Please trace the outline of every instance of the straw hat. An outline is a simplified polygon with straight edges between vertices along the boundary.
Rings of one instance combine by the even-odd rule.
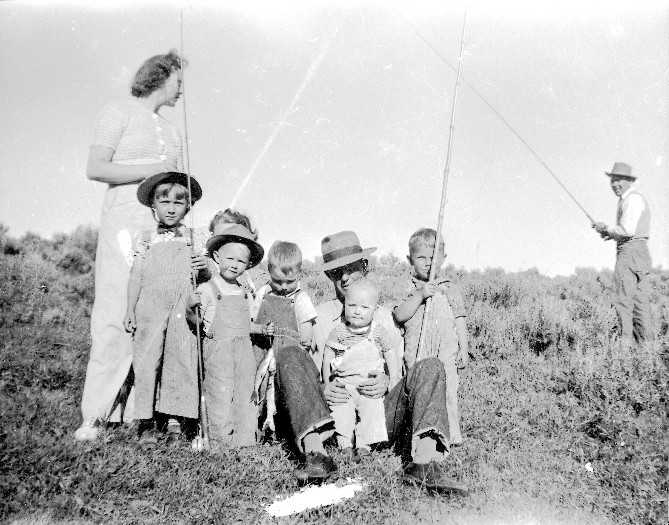
[[[360,242],[356,234],[351,231],[342,231],[323,238],[321,243],[321,247],[324,264],[317,269],[321,271],[326,271],[345,266],[351,263],[365,258],[376,250],[376,247],[362,249]]]
[[[163,172],[148,177],[141,182],[137,190],[137,196],[140,203],[150,208],[152,204],[153,191],[158,184],[165,183],[177,183],[182,185],[187,188],[189,176],[187,174],[178,172]],[[195,178],[190,177],[192,204],[199,200],[202,196],[202,190],[199,184]]]
[[[242,225],[234,224],[218,235],[213,236],[207,241],[206,248],[210,257],[213,257],[213,252],[217,251],[222,245],[231,242],[240,243],[246,245],[250,251],[249,265],[247,269],[257,266],[261,261],[264,255],[264,250],[260,244],[255,241],[250,231]]]
[[[616,162],[611,172],[605,172],[606,175],[610,177],[612,176],[621,177],[632,180],[636,180],[638,178],[634,175],[632,175],[632,167],[625,163],[620,162]]]

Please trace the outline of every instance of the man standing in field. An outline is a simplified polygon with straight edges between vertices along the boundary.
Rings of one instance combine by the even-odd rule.
[[[605,172],[610,179],[611,188],[619,199],[615,226],[608,226],[600,221],[592,225],[604,240],[614,239],[617,244],[617,257],[614,274],[617,298],[615,305],[619,317],[621,342],[622,348],[630,348],[632,336],[640,343],[653,339],[649,295],[648,275],[651,268],[651,261],[647,243],[650,227],[650,210],[645,198],[631,186],[637,177],[632,174],[632,167],[624,163],[616,162],[611,172]]]

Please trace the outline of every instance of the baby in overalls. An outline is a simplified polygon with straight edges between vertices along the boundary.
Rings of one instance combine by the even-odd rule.
[[[317,313],[307,293],[300,288],[299,278],[302,267],[302,253],[296,244],[277,240],[270,248],[267,258],[267,265],[269,276],[269,283],[261,287],[257,293],[252,314],[254,321],[259,324],[273,326],[273,337],[264,336],[255,338],[254,350],[256,354],[257,367],[254,394],[254,399],[260,406],[266,399],[266,408],[265,419],[261,426],[261,434],[268,430],[275,432],[274,417],[276,410],[274,388],[274,375],[276,368],[275,353],[288,346],[299,346],[307,351],[312,352],[314,340],[314,324]]]
[[[413,275],[408,285],[407,298],[394,308],[393,314],[398,324],[404,328],[405,348],[404,358],[406,369],[411,368],[418,360],[428,357],[438,357],[445,367],[447,388],[446,407],[449,424],[450,441],[451,445],[460,445],[462,441],[459,419],[457,393],[459,385],[458,369],[466,368],[468,361],[468,337],[466,323],[466,314],[462,297],[456,285],[449,279],[441,276],[429,282],[430,267],[435,249],[436,231],[427,228],[416,231],[410,238],[408,259],[413,268]],[[445,258],[443,237],[440,241],[434,263],[438,271]],[[422,356],[418,355],[421,329],[425,330]],[[426,300],[432,296],[432,301],[427,318],[423,321]]]
[[[192,203],[188,199],[188,176],[182,173],[168,172],[149,177],[138,186],[137,195],[140,202],[151,209],[158,224],[156,229],[143,232],[133,248],[134,256],[128,287],[128,304],[124,324],[126,330],[133,333],[133,367],[135,378],[135,415],[139,421],[138,430],[141,445],[152,447],[156,442],[154,412],[195,420],[198,416],[197,342],[188,325],[186,318],[186,308],[195,301],[192,285],[192,275],[194,271],[203,279],[209,276],[205,254],[206,231],[192,231],[181,223],[193,203],[202,197],[202,189],[194,178],[190,178]]]
[[[210,238],[207,244],[207,251],[219,266],[219,273],[208,282],[198,287],[205,334],[203,351],[204,367],[204,391],[207,407],[210,440],[213,448],[228,445],[236,447],[251,446],[256,444],[257,409],[251,398],[254,390],[256,363],[250,337],[250,333],[271,334],[271,328],[252,323],[250,313],[253,299],[249,292],[237,281],[245,271],[258,265],[263,258],[264,250],[255,240],[252,233],[242,225],[235,224],[221,233]]]
[[[209,230],[213,236],[221,233],[226,229],[235,224],[239,224],[244,226],[252,233],[253,239],[257,241],[258,237],[258,231],[253,229],[249,217],[239,211],[228,208],[223,211],[217,212],[211,221],[209,226]],[[247,270],[238,279],[239,283],[248,290],[255,299],[256,287],[253,279]],[[212,265],[216,266],[215,274],[218,274],[218,267],[214,264]]]
[[[387,434],[383,398],[374,399],[361,395],[357,389],[361,381],[368,379],[371,371],[384,371],[384,364],[387,366],[391,385],[395,385],[399,379],[399,368],[395,358],[392,338],[383,326],[373,322],[373,316],[380,299],[379,287],[372,281],[363,276],[347,286],[344,303],[344,314],[345,322],[337,324],[330,334],[325,345],[323,357],[323,381],[331,382],[335,379],[346,385],[351,398],[344,404],[330,404],[338,446],[353,455],[353,436],[355,432],[355,445],[358,456],[367,455],[372,444],[388,440]],[[389,359],[383,358],[390,351]]]

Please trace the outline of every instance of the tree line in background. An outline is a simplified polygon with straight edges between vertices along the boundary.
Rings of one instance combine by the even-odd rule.
[[[598,271],[587,268],[577,268],[573,275],[548,278],[534,269],[513,273],[498,269],[475,270],[469,271],[448,266],[445,271],[461,286],[468,311],[468,325],[475,344],[473,349],[483,355],[521,345],[540,353],[550,349],[563,350],[595,344],[608,344],[615,336],[617,320],[612,304],[613,280],[611,270]],[[40,313],[43,318],[55,322],[66,322],[68,308],[83,309],[82,313],[89,314],[94,297],[94,273],[97,230],[90,226],[79,226],[70,234],[58,233],[49,241],[29,232],[19,239],[8,236],[6,227],[0,224],[0,252],[11,259],[30,261],[40,266],[37,290],[54,298],[52,307]],[[382,302],[391,305],[401,299],[410,268],[404,260],[390,254],[370,258],[371,275],[380,285],[383,295]],[[657,335],[666,337],[669,327],[669,270],[654,269],[650,277],[653,318]],[[304,263],[303,286],[317,304],[333,297],[332,286],[322,272],[313,271],[322,261],[318,258]],[[264,284],[267,277],[264,263],[251,272],[256,284]],[[35,313],[28,302],[21,316],[32,321]]]

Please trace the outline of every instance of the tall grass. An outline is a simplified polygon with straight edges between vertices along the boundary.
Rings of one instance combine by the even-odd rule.
[[[550,279],[533,271],[514,273],[492,270],[470,272],[448,268],[462,289],[467,304],[472,363],[461,379],[461,415],[466,443],[451,454],[444,464],[451,474],[474,488],[468,499],[433,496],[400,484],[395,473],[400,461],[388,451],[375,453],[370,460],[358,465],[341,462],[340,480],[351,476],[365,481],[367,489],[350,501],[276,521],[266,514],[263,506],[298,489],[291,476],[294,463],[280,444],[266,444],[252,449],[197,455],[181,439],[163,439],[155,452],[141,451],[128,427],[109,429],[98,444],[75,444],[71,434],[80,422],[79,404],[89,349],[88,323],[93,296],[94,231],[86,227],[48,242],[32,234],[14,240],[0,227],[0,415],[0,520],[130,523],[446,523],[666,523],[669,464],[669,273],[657,270],[651,274],[653,315],[659,338],[657,344],[624,355],[617,349],[611,273],[580,269],[573,276]],[[394,256],[372,259],[372,276],[380,283],[386,304],[399,300],[410,268]],[[303,286],[317,303],[333,297],[332,285],[308,263]],[[262,280],[262,267],[253,276]]]

